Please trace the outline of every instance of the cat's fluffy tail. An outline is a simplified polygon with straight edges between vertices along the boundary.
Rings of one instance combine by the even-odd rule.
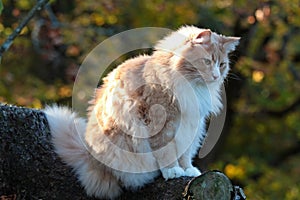
[[[85,145],[84,138],[86,126],[86,120],[77,116],[78,115],[65,107],[61,107],[55,105],[51,106],[48,106],[43,110],[46,115],[52,137],[52,142],[55,148],[56,152],[66,164],[72,167],[81,183],[84,187],[88,195],[103,198],[103,197],[112,199],[119,195],[121,191],[120,187],[118,186],[116,182],[112,177],[108,178],[108,174],[103,173],[105,170],[101,167],[95,167],[95,161],[90,155]]]
[[[48,122],[52,138],[52,142],[55,148],[56,153],[62,158],[62,160],[75,169],[75,171],[83,166],[88,158],[88,153],[83,142],[86,125],[86,121],[82,118],[79,118],[76,113],[72,112],[66,107],[61,107],[55,105],[51,106],[47,106],[44,110],[44,114],[45,112]]]

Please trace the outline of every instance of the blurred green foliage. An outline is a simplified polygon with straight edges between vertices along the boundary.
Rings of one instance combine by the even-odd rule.
[[[152,26],[165,27],[175,29],[184,24],[193,24],[200,27],[205,27],[226,35],[242,36],[242,41],[237,51],[232,57],[232,70],[226,83],[228,104],[227,122],[224,130],[222,144],[215,153],[213,162],[208,163],[208,168],[222,170],[236,183],[243,187],[248,199],[276,199],[297,200],[300,196],[300,58],[300,5],[298,0],[262,0],[258,1],[246,0],[223,0],[197,1],[187,0],[169,1],[123,0],[91,1],[68,0],[60,1],[53,0],[50,8],[42,10],[24,29],[9,51],[5,53],[0,68],[0,101],[23,106],[41,108],[45,103],[58,102],[69,102],[72,92],[72,85],[79,67],[85,56],[98,44],[106,38],[121,31],[139,27]],[[21,0],[15,1],[3,0],[4,9],[0,18],[0,44],[8,36],[36,1],[32,0]]]
[[[0,16],[1,14],[3,9],[3,5],[2,0],[0,0]]]

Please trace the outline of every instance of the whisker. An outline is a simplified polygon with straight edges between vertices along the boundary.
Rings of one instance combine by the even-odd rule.
[[[227,78],[231,78],[232,79],[241,81],[242,79],[237,75],[233,73],[229,73],[227,76]]]

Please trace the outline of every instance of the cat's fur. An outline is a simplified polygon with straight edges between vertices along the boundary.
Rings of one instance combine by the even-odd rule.
[[[97,89],[88,114],[89,118],[87,123],[66,108],[54,106],[45,109],[53,138],[53,143],[58,154],[67,164],[73,167],[81,183],[84,187],[88,195],[104,198],[114,198],[120,195],[122,188],[129,189],[136,189],[152,181],[161,172],[164,179],[170,179],[182,176],[197,176],[201,174],[199,170],[192,166],[192,160],[203,143],[205,136],[205,118],[211,114],[217,114],[223,106],[220,97],[220,88],[229,70],[229,62],[228,53],[235,50],[240,38],[219,35],[207,29],[202,29],[192,26],[185,26],[158,42],[152,55],[143,55],[126,61],[115,69],[105,78],[102,86]]]

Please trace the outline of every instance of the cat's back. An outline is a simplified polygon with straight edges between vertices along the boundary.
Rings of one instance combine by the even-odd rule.
[[[143,82],[143,77],[144,69],[146,62],[152,57],[148,55],[140,55],[140,56],[126,60],[126,61],[117,67],[116,71],[115,78],[123,82],[136,82],[138,83]]]
[[[95,98],[90,103],[93,105],[90,108],[90,110],[97,101],[106,101],[108,96],[117,94],[118,96],[126,99],[130,96],[137,92],[139,88],[145,84],[144,73],[144,69],[145,65],[152,56],[146,55],[140,55],[140,56],[133,58],[127,60],[121,64],[117,67],[104,78],[103,79],[103,83],[100,87],[96,89]]]

